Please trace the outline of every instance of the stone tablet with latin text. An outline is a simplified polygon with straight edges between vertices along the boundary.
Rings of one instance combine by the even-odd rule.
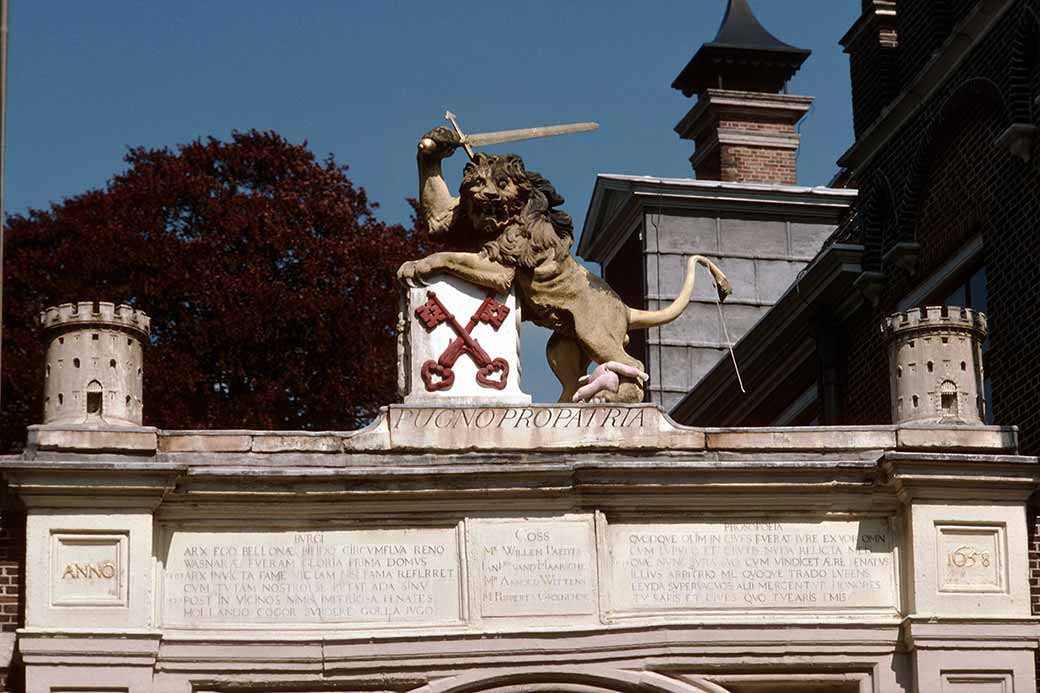
[[[167,557],[161,609],[167,624],[210,627],[237,624],[425,624],[458,622],[461,618],[461,576],[457,530],[453,528],[401,529],[286,532],[173,532]]]
[[[885,519],[865,519],[846,521],[718,522],[670,524],[629,524],[609,526],[612,611],[638,613],[695,610],[800,609],[817,611],[847,608],[897,608],[896,572],[892,529]]]
[[[593,525],[590,518],[575,520],[500,520],[472,521],[470,525],[471,544],[469,565],[475,576],[475,597],[482,617],[584,615],[597,613],[596,560]]]

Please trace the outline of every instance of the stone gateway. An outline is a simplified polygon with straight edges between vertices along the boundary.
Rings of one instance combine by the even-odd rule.
[[[1030,616],[1024,503],[1036,484],[1036,459],[1016,455],[1016,431],[980,425],[916,424],[845,428],[690,429],[676,426],[653,405],[391,407],[367,430],[339,433],[217,431],[185,432],[59,424],[35,426],[25,455],[4,460],[4,478],[27,509],[27,610],[17,644],[30,693],[78,690],[172,693],[260,691],[639,691],[755,693],[776,689],[897,692],[938,690],[911,683],[955,668],[967,680],[1031,681],[1037,620]]]
[[[457,131],[432,130],[419,145],[422,215],[429,226],[461,247],[402,265],[399,361],[401,403],[389,403],[367,427],[353,431],[160,430],[142,425],[142,341],[149,333],[149,318],[126,305],[69,303],[42,313],[49,343],[42,424],[30,427],[25,451],[0,460],[7,504],[25,512],[22,596],[4,598],[24,602],[24,620],[5,642],[27,693],[1019,693],[1035,689],[1040,620],[1030,609],[1028,506],[1040,483],[1038,458],[1020,453],[1018,428],[985,425],[981,360],[987,321],[980,312],[912,306],[884,322],[892,367],[875,375],[892,386],[892,422],[872,425],[726,428],[677,425],[660,406],[643,402],[646,374],[627,331],[678,321],[692,300],[719,312],[731,286],[716,264],[695,253],[670,252],[654,236],[661,265],[690,271],[677,294],[658,288],[642,309],[627,307],[637,275],[616,293],[570,257],[573,229],[554,187],[512,155],[471,154],[472,146],[518,133],[464,137]],[[744,215],[751,194],[758,210],[738,225],[756,240],[761,211],[775,215],[801,193],[793,187],[797,124],[810,102],[779,92],[809,54],[769,35],[743,0],[731,0],[721,31],[677,78],[675,87],[700,99],[678,130],[695,143],[694,168],[721,177],[711,199]],[[818,190],[799,221],[776,225],[771,259],[738,242],[741,263],[725,264],[737,282],[734,307],[749,328],[761,307],[782,295],[812,298],[812,283],[784,294],[775,277],[798,270],[795,222],[816,230],[836,213]],[[548,356],[564,390],[558,404],[534,404],[521,388],[517,337],[522,317],[553,329]],[[634,257],[644,251],[639,208],[618,204],[616,238]],[[471,155],[458,200],[449,195],[439,162],[460,145]],[[709,322],[691,322],[682,329],[706,336],[696,349],[725,353]],[[694,296],[694,265],[707,266],[717,286]],[[643,353],[663,362],[668,334],[660,329]],[[708,238],[722,249],[722,214],[713,208]],[[774,176],[751,190],[741,181],[758,168]],[[694,369],[686,356],[661,375]],[[843,194],[835,205],[844,215],[853,194]]]

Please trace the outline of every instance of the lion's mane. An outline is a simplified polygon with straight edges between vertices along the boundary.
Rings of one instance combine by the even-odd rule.
[[[460,192],[465,199],[467,185],[475,173],[485,167],[491,169],[496,179],[502,172],[521,190],[524,201],[522,210],[517,210],[516,219],[511,219],[505,230],[482,243],[481,250],[489,259],[509,266],[532,268],[549,258],[561,262],[568,258],[573,241],[573,221],[567,213],[557,208],[565,201],[549,180],[540,174],[525,169],[522,159],[515,154],[493,155],[478,152],[465,168]]]

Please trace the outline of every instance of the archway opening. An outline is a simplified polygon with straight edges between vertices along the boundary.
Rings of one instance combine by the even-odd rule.
[[[86,414],[93,416],[102,416],[103,412],[103,390],[102,386],[97,380],[93,380],[88,385],[86,391]]]

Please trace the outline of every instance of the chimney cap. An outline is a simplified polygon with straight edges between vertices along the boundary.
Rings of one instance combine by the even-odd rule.
[[[682,91],[685,96],[691,96],[708,88],[721,88],[751,91],[766,91],[779,92],[811,54],[811,50],[798,48],[785,43],[766,30],[754,15],[747,0],[730,0],[715,40],[704,44],[672,83],[672,87]]]

